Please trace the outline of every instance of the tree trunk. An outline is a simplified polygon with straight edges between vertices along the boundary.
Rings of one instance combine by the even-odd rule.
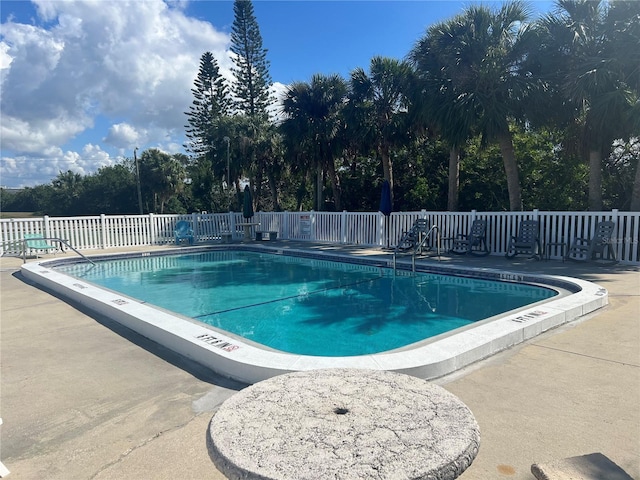
[[[236,200],[236,204],[232,207],[234,207],[234,210],[237,206],[239,211],[242,211],[243,190],[241,189],[240,184],[239,178],[236,178],[235,181],[236,195],[235,193]]]
[[[313,174],[311,171],[307,170],[304,175],[303,183],[296,191],[296,211],[302,211],[303,202],[307,192],[306,186],[308,183],[312,185],[312,190],[314,190],[313,185],[314,185]],[[315,192],[312,192],[312,204],[315,204]]]
[[[270,190],[272,199],[273,211],[277,212],[281,210],[279,205],[277,185],[274,174],[270,168],[268,168],[266,174],[267,172],[267,177]]]
[[[640,162],[639,160],[636,169],[635,178],[631,197],[630,208],[631,211],[640,211]]]
[[[589,171],[588,194],[588,208],[592,211],[601,211],[603,207],[602,192],[602,159],[600,150],[592,149],[589,152]]]
[[[322,211],[323,203],[323,170],[322,165],[320,161],[317,162],[316,179],[316,211]]]
[[[389,148],[387,145],[380,145],[379,152],[382,160],[383,172],[384,181],[385,179],[389,182],[391,202],[392,206],[394,203],[394,190],[393,171],[393,167],[392,162],[390,157]]]
[[[262,208],[260,199],[262,194],[263,171],[265,162],[262,160],[258,160],[257,164],[257,168],[254,189],[255,187],[253,200],[254,206],[254,211],[258,211]]]
[[[329,158],[327,161],[327,169],[332,187],[335,206],[336,211],[341,211],[341,186],[339,176],[336,170],[335,165],[333,158]]]
[[[452,146],[450,150],[449,161],[448,195],[447,210],[453,212],[458,210],[459,172],[460,174],[460,149],[456,146]]]
[[[503,160],[507,182],[509,196],[510,210],[513,211],[521,211],[523,207],[522,205],[521,188],[519,178],[518,168],[515,156],[511,133],[508,130],[498,135],[498,139]]]

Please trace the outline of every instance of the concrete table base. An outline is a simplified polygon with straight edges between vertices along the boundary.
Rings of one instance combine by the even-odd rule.
[[[391,372],[353,369],[328,369],[298,372],[277,376],[250,386],[226,400],[211,420],[207,439],[210,456],[219,470],[231,479],[315,480],[324,478],[343,479],[420,479],[446,480],[458,477],[472,462],[477,455],[480,439],[479,428],[470,410],[456,397],[442,388],[415,377]]]
[[[531,471],[537,480],[543,480],[634,480],[625,471],[602,453],[594,453],[586,455],[573,457],[558,460],[550,463],[540,464],[532,464]]]

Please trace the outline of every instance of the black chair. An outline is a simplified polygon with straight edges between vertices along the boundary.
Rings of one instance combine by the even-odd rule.
[[[583,238],[575,238],[567,253],[567,258],[571,260],[578,261],[600,260],[613,263],[617,263],[615,252],[613,248],[611,238],[615,230],[615,222],[611,221],[602,221],[596,225],[594,234],[591,239]]]
[[[430,225],[426,219],[417,219],[409,231],[403,232],[399,241],[396,247],[396,250],[408,250],[412,249],[414,250],[419,246],[421,246],[422,241],[429,231],[430,229]]]
[[[487,221],[483,220],[477,219],[473,221],[470,232],[466,235],[460,234],[453,238],[453,245],[450,251],[451,253],[460,254],[472,254],[480,256],[485,256],[489,254],[489,250],[486,241]]]
[[[539,260],[541,256],[541,251],[539,231],[539,221],[535,220],[523,220],[521,222],[516,236],[512,236],[509,241],[508,247],[505,256],[510,259],[519,254],[527,254],[532,259]]]

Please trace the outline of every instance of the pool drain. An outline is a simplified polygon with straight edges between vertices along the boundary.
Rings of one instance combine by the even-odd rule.
[[[338,415],[344,415],[348,413],[350,411],[346,408],[343,408],[337,407],[334,409],[334,413]]]

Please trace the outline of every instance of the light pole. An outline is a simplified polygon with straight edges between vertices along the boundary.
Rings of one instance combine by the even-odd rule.
[[[137,154],[138,147],[134,147],[134,160],[136,169],[137,189],[138,200],[139,210],[139,215],[143,215],[142,201],[141,192],[141,187],[139,169]]]
[[[223,139],[227,146],[227,188],[230,189],[230,160],[229,162],[230,156],[230,138],[226,135]]]

